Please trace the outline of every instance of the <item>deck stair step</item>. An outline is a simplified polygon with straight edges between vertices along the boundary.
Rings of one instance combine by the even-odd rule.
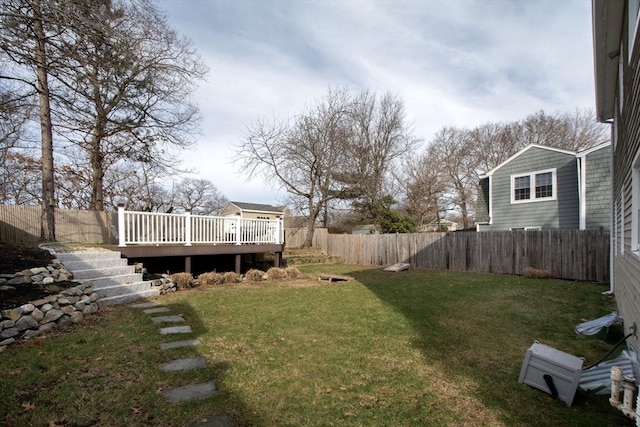
[[[75,280],[92,286],[94,290],[100,297],[98,304],[102,306],[130,303],[140,299],[156,297],[160,294],[159,288],[153,286],[153,281],[143,281],[142,273],[135,273],[135,267],[127,265],[127,260],[121,256],[120,252],[114,251],[83,252],[79,252],[55,254],[58,259],[73,275]]]

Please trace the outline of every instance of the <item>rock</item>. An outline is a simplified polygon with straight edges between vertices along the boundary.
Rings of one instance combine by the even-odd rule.
[[[22,276],[30,276],[34,274],[35,273],[32,273],[30,269],[25,269],[20,272],[16,273]]]
[[[33,304],[37,307],[39,307],[47,303],[48,302],[44,299],[40,299],[30,302]]]
[[[7,285],[1,285],[0,287],[0,291],[15,291],[16,289],[15,287]]]
[[[0,348],[4,348],[3,347],[11,344],[15,342],[16,340],[13,338],[9,338],[2,341],[0,341]]]
[[[57,301],[58,297],[57,295],[52,295],[45,297],[45,300],[50,303],[53,303]]]
[[[57,329],[57,327],[56,323],[52,322],[50,323],[46,323],[39,326],[38,331],[43,332],[45,332]]]
[[[5,320],[0,322],[1,329],[13,328],[15,325],[15,321],[11,320]]]
[[[69,316],[66,316],[66,315],[59,318],[56,323],[57,323],[58,327],[62,328],[70,325],[73,323]]]
[[[44,276],[41,274],[37,274],[32,276],[31,277],[31,281],[34,283],[42,283]]]
[[[10,279],[15,277],[15,274],[0,274],[0,278],[6,279]]]
[[[50,303],[46,303],[40,307],[41,311],[45,313],[53,309],[53,305],[49,304]]]
[[[32,338],[41,334],[41,331],[37,330],[28,330],[23,334],[24,338],[29,339],[27,338]]]
[[[35,267],[37,268],[32,268],[29,270],[32,275],[42,274],[43,273],[47,273],[48,271],[46,267]]]
[[[4,278],[0,278],[0,285],[2,285],[6,283],[7,281],[8,280]]]
[[[99,297],[96,293],[91,293],[89,296],[92,302],[98,301]]]
[[[84,316],[83,316],[82,312],[78,311],[75,311],[75,312],[71,314],[70,318],[73,323],[78,323],[82,321]]]
[[[67,298],[59,298],[58,301],[57,301],[60,306],[69,305],[71,304],[71,301]]]
[[[66,314],[69,315],[75,312],[76,311],[75,307],[71,305],[66,305],[68,306],[64,306],[61,310]]]
[[[45,318],[44,316],[43,322],[46,323],[52,322],[57,320],[64,315],[64,312],[60,310],[55,309],[51,309],[45,313]]]
[[[20,305],[21,310],[22,308],[23,314],[27,314],[32,312],[34,311],[36,307],[33,304],[29,303],[21,306]]]
[[[32,316],[26,315],[24,316],[23,316],[16,322],[15,326],[18,331],[23,331],[28,329],[37,328],[39,325],[38,321],[35,320]]]
[[[82,313],[85,315],[92,314],[98,311],[98,307],[97,304],[93,303],[92,303],[84,307]]]
[[[90,304],[92,302],[91,298],[87,295],[83,296],[80,300],[86,304]]]
[[[19,331],[16,327],[12,328],[5,329],[1,332],[0,333],[0,337],[1,339],[5,339],[14,337],[19,334]]]
[[[42,281],[43,284],[46,285],[54,283],[54,281],[55,281],[53,277],[49,276],[50,277],[45,277]]]
[[[78,301],[74,306],[76,310],[82,312],[84,310],[85,306],[86,305],[84,301]]]
[[[3,310],[2,313],[3,317],[7,318],[11,320],[15,321],[19,319],[23,313],[23,311],[21,307],[17,307],[17,308],[7,310]]]
[[[25,276],[17,276],[13,278],[8,280],[6,283],[9,285],[18,285],[26,283],[30,283],[30,278],[29,281],[25,280]]]
[[[36,308],[31,314],[31,317],[35,319],[35,320],[39,322],[43,320],[44,316],[44,314],[41,310]]]

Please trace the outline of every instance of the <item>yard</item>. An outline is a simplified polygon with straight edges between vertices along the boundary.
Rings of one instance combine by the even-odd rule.
[[[159,352],[158,345],[167,340],[143,312],[126,307],[105,310],[84,325],[67,332],[8,348],[0,357],[0,370],[3,380],[0,389],[0,421],[12,426],[29,425],[186,425],[215,414],[230,414],[242,425],[271,426],[359,426],[528,425],[615,426],[632,424],[610,407],[605,397],[579,395],[571,408],[541,392],[516,382],[524,355],[534,339],[586,359],[585,365],[595,361],[611,348],[611,344],[594,337],[575,336],[573,325],[610,312],[612,300],[600,294],[607,286],[566,281],[529,279],[515,276],[440,272],[425,270],[391,273],[365,267],[334,264],[300,267],[312,279],[319,271],[352,276],[357,280],[339,283],[319,283],[313,279],[192,290],[163,297],[157,301],[182,314],[195,331],[189,336],[203,341],[199,347]],[[169,405],[158,394],[161,389],[213,379],[220,394],[205,400]],[[161,373],[156,365],[179,356],[204,356],[209,367],[181,374]]]

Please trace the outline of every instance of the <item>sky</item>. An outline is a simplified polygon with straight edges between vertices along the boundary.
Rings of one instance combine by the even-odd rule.
[[[158,4],[174,29],[191,39],[197,51],[210,70],[206,81],[199,83],[194,97],[202,113],[201,130],[193,147],[179,154],[182,166],[196,171],[193,177],[208,179],[230,200],[278,205],[284,195],[275,182],[266,182],[260,177],[250,180],[236,160],[235,147],[240,143],[248,125],[257,118],[284,119],[295,115],[325,95],[330,87],[346,87],[354,95],[366,90],[379,94],[390,92],[404,100],[407,121],[413,125],[414,135],[423,140],[422,150],[439,130],[446,126],[470,128],[490,122],[514,122],[540,110],[551,114],[594,107],[591,19],[591,2],[587,0],[368,0],[160,0]]]

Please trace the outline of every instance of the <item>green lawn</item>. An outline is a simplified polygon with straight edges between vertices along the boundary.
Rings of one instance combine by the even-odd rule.
[[[100,313],[100,319],[71,332],[9,348],[0,355],[0,411],[7,425],[47,425],[51,421],[63,425],[186,425],[212,414],[232,414],[241,425],[272,426],[360,426],[527,425],[614,426],[631,424],[610,407],[605,397],[579,395],[571,408],[541,392],[516,382],[524,355],[534,339],[594,362],[612,346],[598,338],[575,336],[573,325],[610,312],[613,302],[600,294],[609,288],[595,284],[483,274],[466,274],[417,270],[389,273],[363,267],[333,264],[301,267],[303,273],[327,272],[350,275],[357,280],[345,283],[291,282],[181,292],[157,300],[185,317],[195,333],[175,339],[198,337],[204,344],[196,348],[158,352],[158,345],[169,338],[160,336],[148,316],[125,306]],[[205,400],[169,406],[158,393],[165,388],[214,379],[220,394]],[[179,356],[205,356],[208,369],[178,374],[160,373],[156,365]]]

